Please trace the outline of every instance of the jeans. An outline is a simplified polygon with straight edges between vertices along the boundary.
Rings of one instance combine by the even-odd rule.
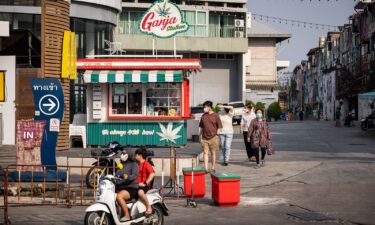
[[[251,143],[247,141],[247,139],[248,131],[244,131],[243,134],[244,141],[246,149],[247,155],[249,159],[254,156],[255,156],[254,149],[252,148]]]
[[[255,151],[256,163],[259,164],[260,164],[259,149],[261,150],[261,160],[264,160],[266,153],[266,148],[259,148],[261,147],[255,149]]]
[[[228,162],[230,158],[231,145],[233,138],[233,134],[220,134],[220,141],[223,154],[224,160],[224,162]]]

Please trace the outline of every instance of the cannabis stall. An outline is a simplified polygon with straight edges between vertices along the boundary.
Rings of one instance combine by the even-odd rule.
[[[187,141],[186,119],[190,119],[189,77],[197,70],[201,69],[201,63],[199,59],[178,59],[172,58],[154,59],[119,59],[98,58],[94,59],[77,59],[77,69],[84,79],[86,86],[87,122],[87,145],[105,145],[109,142],[115,140],[126,146],[178,146],[185,145]]]

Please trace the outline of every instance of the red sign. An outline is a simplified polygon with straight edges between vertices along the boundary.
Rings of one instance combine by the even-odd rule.
[[[43,136],[43,132],[45,127],[45,121],[36,121],[31,120],[27,121],[17,121],[17,146],[16,161],[17,165],[41,165],[41,145]],[[18,167],[18,171],[28,171],[41,172],[42,168],[39,166],[22,166]]]
[[[159,1],[155,1],[148,10],[143,16],[142,20],[140,22],[139,27],[142,32],[146,34],[155,36],[161,38],[167,38],[172,37],[179,33],[185,32],[189,29],[189,25],[184,21],[181,11],[175,3],[170,2],[167,0],[163,0]]]

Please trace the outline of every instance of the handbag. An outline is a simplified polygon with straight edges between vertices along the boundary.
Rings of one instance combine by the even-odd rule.
[[[271,141],[269,139],[268,143],[266,151],[267,151],[267,155],[274,155],[275,153],[275,149]]]

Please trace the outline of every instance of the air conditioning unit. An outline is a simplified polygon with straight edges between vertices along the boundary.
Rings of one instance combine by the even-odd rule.
[[[244,31],[235,31],[235,37],[238,38],[244,38],[245,36],[244,35]]]
[[[244,27],[244,20],[242,19],[235,19],[235,27]]]
[[[238,38],[244,38],[245,36],[245,32],[241,31],[235,31],[234,34],[235,37]]]

